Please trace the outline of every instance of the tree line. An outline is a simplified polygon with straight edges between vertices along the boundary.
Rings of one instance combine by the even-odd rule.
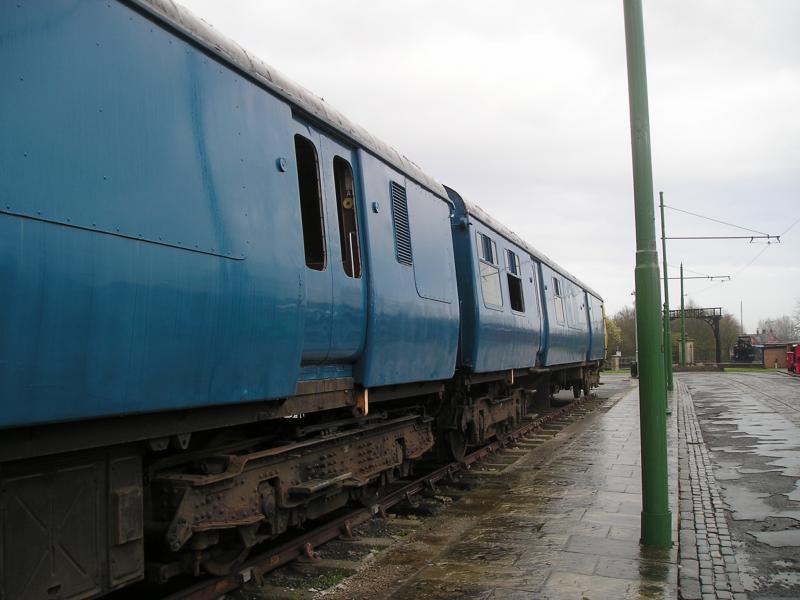
[[[633,357],[635,353],[635,312],[633,307],[628,306],[621,309],[611,317],[606,317],[606,324],[608,339],[608,356],[613,355],[618,349],[624,357]],[[715,340],[711,326],[703,321],[695,319],[686,319],[686,327],[687,339],[694,340],[694,356],[696,362],[715,362]],[[778,341],[795,341],[800,339],[800,299],[798,299],[793,315],[785,315],[780,317],[760,320],[758,326],[759,332],[771,332]],[[721,359],[727,361],[741,331],[741,322],[731,313],[724,313],[720,324]],[[680,334],[680,320],[673,320],[671,324],[673,351],[673,360],[677,361],[677,346]],[[691,300],[686,304],[686,308],[698,308]]]
[[[799,301],[794,315],[784,315],[780,317],[760,320],[758,326],[760,332],[770,334],[775,337],[778,341],[797,341],[800,337],[800,301]]]

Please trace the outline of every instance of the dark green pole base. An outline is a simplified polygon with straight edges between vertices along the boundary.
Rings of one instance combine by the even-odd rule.
[[[664,548],[668,548],[672,546],[672,515],[669,511],[665,513],[641,513],[641,536],[640,543],[649,547]]]

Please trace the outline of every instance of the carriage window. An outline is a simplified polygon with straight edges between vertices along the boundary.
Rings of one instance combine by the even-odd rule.
[[[524,312],[524,299],[519,258],[515,253],[510,250],[506,250],[507,276],[509,291],[509,299],[512,310],[519,312]]]
[[[323,214],[317,154],[314,144],[303,136],[295,135],[295,146],[301,210],[301,215],[306,264],[309,268],[321,271],[325,269],[326,255]]]
[[[337,203],[342,263],[345,273],[350,277],[361,278],[361,264],[357,222],[353,172],[350,163],[341,157],[336,156],[333,161],[334,175]]]
[[[553,277],[554,291],[554,301],[556,318],[559,323],[565,324],[566,322],[564,299],[562,295],[562,289],[559,278]]]
[[[480,263],[480,273],[482,290],[485,303],[497,306],[502,306],[502,295],[500,283],[499,269],[482,261]]]
[[[483,296],[485,304],[493,305],[499,307],[503,305],[499,269],[496,265],[497,254],[495,242],[485,235],[478,232],[477,234],[478,250],[480,259],[479,264],[479,271]]]
[[[496,246],[493,240],[487,236],[479,232],[477,233],[478,241],[479,255],[481,259],[493,264],[497,264],[497,257]]]
[[[506,250],[506,261],[509,272],[519,277],[521,276],[520,267],[520,263],[519,258],[514,252],[510,250]]]

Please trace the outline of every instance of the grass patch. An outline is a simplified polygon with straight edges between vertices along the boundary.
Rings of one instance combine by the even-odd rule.
[[[605,370],[601,371],[601,376],[604,375],[630,375],[630,369],[618,369],[616,370]]]
[[[759,372],[772,371],[776,369],[766,369],[762,367],[725,367],[724,372],[738,373],[749,372]]]
[[[348,577],[347,573],[340,571],[332,571],[319,577],[317,586],[323,589],[328,589],[338,584],[343,581]]]

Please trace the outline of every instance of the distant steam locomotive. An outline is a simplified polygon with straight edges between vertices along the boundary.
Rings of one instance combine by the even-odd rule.
[[[748,335],[740,335],[737,339],[736,343],[732,351],[732,360],[735,362],[753,362],[755,359],[755,349],[752,344],[751,337]]]

